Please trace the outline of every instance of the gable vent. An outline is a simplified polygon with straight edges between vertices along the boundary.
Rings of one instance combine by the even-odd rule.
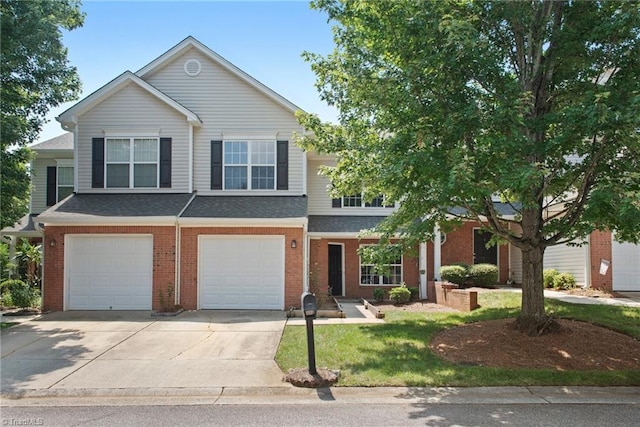
[[[189,76],[194,77],[200,74],[201,70],[201,65],[199,61],[195,59],[190,59],[186,61],[184,65],[184,69],[185,73]]]

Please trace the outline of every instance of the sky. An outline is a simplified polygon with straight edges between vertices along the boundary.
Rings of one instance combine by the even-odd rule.
[[[86,14],[83,26],[70,32],[63,31],[63,43],[68,49],[69,63],[77,68],[82,84],[81,100],[127,70],[136,72],[187,37],[192,36],[250,75],[307,112],[318,114],[322,120],[336,121],[337,111],[322,101],[314,85],[316,78],[309,63],[305,62],[301,55],[304,51],[326,55],[333,50],[331,26],[323,12],[310,9],[307,1],[298,0],[282,1],[216,1],[212,0],[190,1],[156,1],[133,0],[126,1],[84,0],[81,10]],[[54,118],[77,102],[73,101],[51,109],[38,141],[43,141],[65,133]]]

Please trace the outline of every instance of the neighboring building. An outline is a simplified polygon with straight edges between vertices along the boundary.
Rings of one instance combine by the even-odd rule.
[[[328,179],[318,174],[318,168],[335,160],[303,151],[291,142],[294,134],[304,131],[293,116],[298,108],[190,36],[134,74],[128,70],[57,117],[67,134],[34,146],[32,210],[24,225],[2,230],[4,235],[43,237],[44,257],[43,305],[46,310],[81,310],[161,309],[161,300],[172,298],[185,309],[284,309],[299,305],[303,290],[328,288],[335,296],[371,297],[374,287],[393,287],[403,283],[420,288],[422,296],[426,296],[427,282],[437,277],[438,266],[459,262],[490,262],[499,265],[500,281],[518,280],[518,251],[509,245],[485,249],[486,237],[473,222],[433,243],[421,244],[414,256],[401,256],[390,265],[388,275],[377,275],[372,267],[362,263],[356,251],[361,245],[376,244],[376,239],[358,239],[358,233],[377,224],[394,210],[381,199],[365,204],[359,195],[333,200],[327,195]]]

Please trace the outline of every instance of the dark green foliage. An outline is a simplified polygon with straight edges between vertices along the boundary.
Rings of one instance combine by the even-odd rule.
[[[419,298],[419,288],[417,287],[408,287],[409,290],[411,294],[411,300],[418,300]]]
[[[401,286],[393,288],[389,291],[389,297],[395,304],[399,304],[408,302],[411,298],[411,291],[407,288],[405,284],[402,284]]]
[[[378,302],[382,302],[384,299],[385,294],[385,290],[382,288],[374,288],[372,293],[374,301]]]
[[[497,266],[492,264],[476,264],[470,266],[468,271],[468,275],[469,279],[474,286],[487,287],[493,287],[497,285],[499,274]]]
[[[13,306],[24,308],[30,308],[38,305],[40,293],[38,289],[19,279],[10,279],[3,281],[0,285],[3,294],[8,293]]]
[[[80,92],[80,81],[75,67],[68,65],[67,50],[62,43],[62,30],[72,30],[82,25],[84,16],[80,10],[80,2],[76,0],[33,0],[29,1],[3,0],[0,4],[1,55],[0,62],[1,77],[0,88],[0,152],[2,168],[1,186],[2,202],[0,207],[1,227],[11,225],[27,213],[30,180],[27,167],[32,154],[27,145],[36,140],[50,108],[75,99]]]
[[[468,272],[466,268],[460,265],[451,265],[447,266],[442,266],[439,271],[441,279],[458,285],[463,286],[467,280]]]
[[[563,290],[573,289],[576,285],[576,279],[572,274],[568,273],[558,273],[553,279],[553,288]]]
[[[543,279],[544,287],[547,288],[552,288],[554,285],[554,280],[557,275],[558,277],[559,271],[555,269],[545,269],[543,272]]]

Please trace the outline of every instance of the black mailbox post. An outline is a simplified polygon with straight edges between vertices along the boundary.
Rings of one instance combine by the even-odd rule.
[[[301,309],[306,322],[307,332],[308,358],[309,368],[309,372],[312,376],[317,374],[315,359],[314,332],[313,329],[313,320],[317,314],[317,304],[315,296],[310,293],[304,293],[301,297]]]

